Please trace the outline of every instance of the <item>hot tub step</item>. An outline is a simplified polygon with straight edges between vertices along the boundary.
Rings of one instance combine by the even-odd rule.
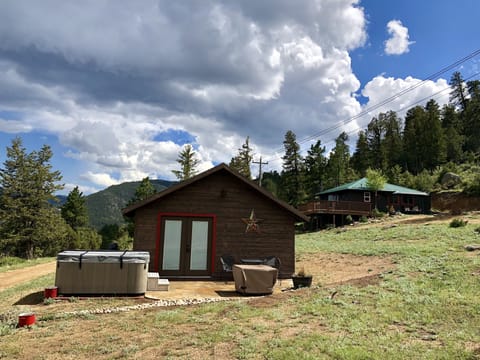
[[[147,277],[147,291],[155,291],[158,285],[159,275],[158,273],[150,272],[148,272]]]
[[[158,282],[158,291],[168,291],[169,289],[169,280],[167,279],[159,279]]]
[[[150,272],[148,273],[147,286],[147,291],[168,291],[169,289],[169,283],[168,279],[160,279],[158,273],[154,273]]]

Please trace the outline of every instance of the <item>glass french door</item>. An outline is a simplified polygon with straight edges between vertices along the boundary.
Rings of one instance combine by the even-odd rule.
[[[180,276],[204,276],[210,274],[210,259],[212,239],[212,219],[200,217],[162,217],[161,224],[161,249],[159,269],[161,275]]]

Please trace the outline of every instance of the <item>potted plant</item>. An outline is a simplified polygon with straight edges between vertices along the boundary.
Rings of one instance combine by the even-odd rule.
[[[296,274],[292,275],[293,286],[295,290],[296,289],[304,287],[310,287],[312,282],[312,275],[306,273],[304,268],[302,267]]]

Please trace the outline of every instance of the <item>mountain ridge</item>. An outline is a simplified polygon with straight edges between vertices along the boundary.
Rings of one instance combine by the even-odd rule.
[[[136,190],[142,181],[135,181],[131,182],[126,182],[111,186],[105,189],[87,196],[85,198],[89,216],[89,225],[99,231],[103,226],[113,224],[123,224],[125,221],[122,215],[122,209],[126,207],[127,203],[134,197]],[[158,193],[159,192],[176,183],[175,181],[170,181],[158,179],[150,181]]]

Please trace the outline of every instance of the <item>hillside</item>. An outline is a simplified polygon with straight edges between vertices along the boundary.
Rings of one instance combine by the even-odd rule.
[[[96,229],[101,229],[104,225],[111,224],[119,224],[124,222],[121,211],[126,205],[130,199],[134,197],[135,192],[141,181],[136,182],[128,182],[111,186],[106,189],[90,195],[86,196],[86,203],[88,210],[90,222],[90,225]],[[162,180],[151,180],[151,182],[158,192],[172,185],[174,182]]]

